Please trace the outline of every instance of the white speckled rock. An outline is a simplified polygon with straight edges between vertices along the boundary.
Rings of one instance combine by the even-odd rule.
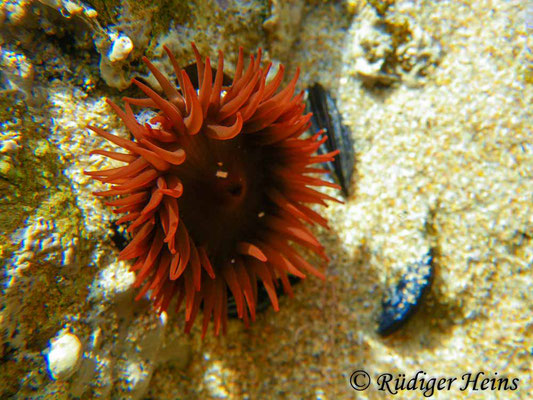
[[[49,351],[46,357],[47,361],[48,369],[52,378],[56,380],[64,380],[72,376],[77,369],[82,353],[82,346],[77,336],[69,333],[60,332],[56,338],[51,340]]]

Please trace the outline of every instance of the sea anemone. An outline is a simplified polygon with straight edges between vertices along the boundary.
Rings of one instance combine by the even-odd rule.
[[[133,140],[121,138],[94,126],[89,127],[92,131],[126,150],[127,153],[97,150],[91,152],[126,163],[123,167],[85,173],[95,179],[111,185],[110,190],[94,193],[98,196],[120,197],[105,204],[117,208],[112,212],[124,214],[116,224],[129,223],[130,243],[120,252],[119,259],[135,260],[131,269],[137,273],[134,287],[141,287],[137,300],[149,292],[158,312],[167,310],[173,298],[177,297],[176,312],[185,302],[185,331],[189,333],[199,311],[203,309],[203,337],[212,318],[215,334],[226,331],[228,296],[233,296],[238,316],[247,324],[255,319],[257,298],[257,282],[261,280],[275,310],[279,309],[276,289],[280,284],[288,295],[293,296],[288,274],[303,278],[306,271],[324,280],[324,275],[301,256],[291,241],[328,260],[323,247],[303,222],[327,227],[327,220],[304,203],[326,205],[325,200],[337,200],[308,186],[337,186],[316,176],[328,171],[310,165],[331,161],[338,151],[320,155],[313,154],[326,139],[322,131],[306,138],[300,138],[309,127],[311,114],[304,115],[303,92],[293,97],[299,71],[284,89],[277,91],[283,79],[284,67],[267,83],[266,78],[272,64],[261,68],[261,49],[245,70],[242,47],[232,82],[224,86],[223,53],[219,52],[217,70],[212,69],[209,57],[204,62],[193,43],[197,74],[182,71],[171,51],[165,48],[179,82],[177,87],[147,59],[143,59],[163,90],[164,97],[138,80],[131,81],[149,97],[141,99],[124,98],[124,110],[111,101],[107,101],[131,132]],[[131,105],[158,109],[157,115],[143,125],[135,117]],[[198,81],[197,90],[191,82]]]

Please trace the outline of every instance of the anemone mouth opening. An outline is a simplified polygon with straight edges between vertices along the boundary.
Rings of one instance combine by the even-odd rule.
[[[244,189],[242,184],[240,183],[235,183],[237,184],[232,184],[227,190],[227,191],[231,196],[236,197],[240,197],[242,194]]]
[[[265,229],[261,216],[272,208],[265,193],[273,184],[270,177],[271,171],[265,161],[271,156],[267,150],[242,135],[230,140],[222,141],[208,138],[201,134],[187,138],[186,142],[181,143],[187,155],[186,161],[172,171],[183,183],[183,194],[178,200],[180,216],[194,242],[205,247],[214,265],[222,265],[236,255],[235,245],[241,242],[254,242]]]

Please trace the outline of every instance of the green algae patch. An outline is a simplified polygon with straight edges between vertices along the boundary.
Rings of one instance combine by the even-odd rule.
[[[64,239],[70,239],[81,234],[80,229],[83,219],[76,205],[76,201],[71,189],[69,180],[62,172],[63,168],[57,148],[46,138],[46,128],[43,123],[44,118],[34,116],[24,104],[15,106],[4,103],[1,112],[3,121],[0,139],[4,144],[0,158],[0,224],[3,228],[4,234],[9,235],[22,226],[28,217],[36,215],[45,219],[59,222],[60,233]],[[2,256],[13,251],[16,241],[1,244]]]
[[[67,184],[66,179],[62,177],[61,170],[55,150],[45,141],[43,127],[32,118],[28,118],[29,110],[25,105],[13,105],[5,101],[0,106],[1,119],[3,120],[0,135],[0,140],[4,143],[9,140],[12,144],[8,150],[4,148],[0,158],[1,169],[0,174],[0,224],[3,228],[4,234],[9,235],[22,226],[25,219],[34,214],[39,205],[49,196],[57,183]],[[12,243],[7,242],[0,245],[4,252],[7,245],[9,250],[13,250]]]
[[[396,0],[368,0],[368,2],[376,11],[379,15],[383,16],[387,13],[388,9],[396,3]]]

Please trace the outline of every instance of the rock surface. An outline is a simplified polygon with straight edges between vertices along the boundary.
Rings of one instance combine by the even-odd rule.
[[[300,398],[337,399],[388,397],[375,382],[380,373],[405,374],[407,379],[424,370],[427,378],[458,378],[450,390],[438,390],[437,398],[524,398],[533,391],[530,369],[533,314],[533,216],[532,77],[527,1],[430,2],[361,0],[323,1],[210,0],[153,2],[137,1],[8,0],[0,3],[0,193],[1,259],[2,264],[0,398],[167,399],[225,398],[238,399]],[[216,50],[224,50],[231,71],[240,45],[248,52],[264,47],[265,59],[286,64],[290,75],[298,64],[302,69],[301,89],[318,81],[330,91],[353,134],[356,155],[353,194],[344,205],[331,204],[327,211],[332,231],[317,231],[331,259],[326,283],[311,278],[295,287],[295,299],[282,298],[278,314],[268,308],[248,330],[238,321],[230,321],[227,337],[200,339],[199,328],[184,336],[181,318],[153,313],[147,301],[134,302],[133,275],[119,259],[111,213],[91,193],[100,188],[81,173],[84,169],[98,169],[103,160],[88,156],[90,148],[111,148],[85,128],[96,121],[124,137],[128,134],[103,99],[108,97],[119,103],[123,95],[139,96],[128,84],[136,76],[155,83],[138,60],[145,54],[163,71],[171,72],[161,46],[168,45],[185,65],[194,60],[188,43],[193,39],[202,53],[216,57]],[[383,292],[405,266],[417,261],[429,248],[433,249],[434,282],[420,310],[397,332],[385,339],[376,333]],[[480,372],[490,377],[519,378],[517,390],[459,391],[463,374]],[[350,385],[350,375],[360,368],[372,377],[370,388],[356,394]],[[407,390],[398,395],[406,399],[422,398],[422,390]]]

